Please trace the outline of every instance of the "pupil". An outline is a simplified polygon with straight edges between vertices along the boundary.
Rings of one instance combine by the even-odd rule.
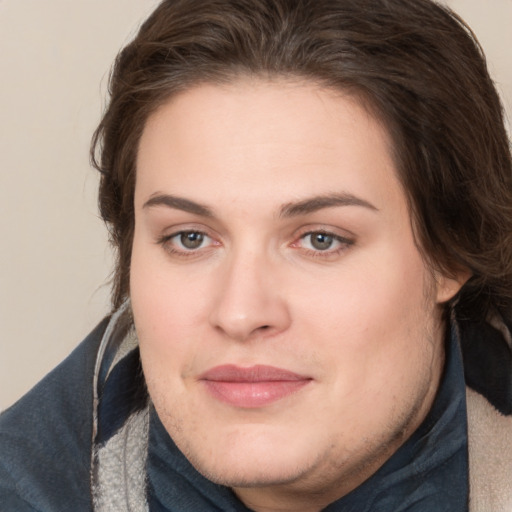
[[[321,233],[317,233],[312,235],[311,242],[312,246],[316,249],[321,250],[326,250],[330,248],[333,242],[333,236]]]
[[[187,233],[182,233],[180,239],[181,237],[181,242],[183,246],[189,249],[194,249],[200,247],[203,241],[204,237],[201,233],[193,232],[189,232]]]

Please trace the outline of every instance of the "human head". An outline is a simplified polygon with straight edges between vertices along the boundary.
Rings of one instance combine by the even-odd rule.
[[[176,93],[198,83],[228,83],[239,76],[294,77],[346,91],[358,97],[385,124],[392,138],[398,174],[408,199],[417,239],[431,268],[449,274],[464,267],[472,276],[462,291],[458,304],[469,312],[485,314],[489,305],[508,311],[512,302],[512,177],[510,153],[499,98],[490,79],[480,47],[465,24],[447,8],[427,0],[235,0],[164,0],[144,24],[135,38],[118,56],[110,81],[110,103],[93,139],[93,161],[102,174],[99,199],[102,216],[108,225],[118,257],[114,280],[113,303],[116,308],[129,294],[129,274],[134,221],[133,202],[136,173],[135,163],[139,138],[149,115]]]
[[[223,85],[201,84],[174,96],[148,118],[139,145],[135,194],[135,226],[131,260],[130,305],[145,382],[156,413],[175,444],[198,471],[215,482],[228,486],[253,510],[265,510],[271,501],[280,510],[318,510],[350,491],[375,471],[416,430],[431,407],[443,368],[445,331],[441,306],[457,292],[461,282],[441,275],[435,282],[414,240],[406,198],[399,182],[386,128],[350,95],[301,80],[248,78]]]
[[[441,283],[473,275],[458,304],[466,313],[477,308],[484,314],[489,300],[503,309],[509,305],[510,279],[497,280],[507,274],[509,228],[510,156],[500,116],[500,106],[478,48],[461,24],[443,8],[428,2],[222,2],[163,2],[120,56],[112,78],[111,103],[96,138],[103,143],[102,210],[120,250],[116,304],[130,294],[145,380],[157,414],[176,444],[200,473],[235,490],[249,504],[248,487],[257,486],[258,501],[269,487],[287,493],[306,484],[327,503],[360,483],[391,455],[419,425],[432,405],[443,368],[443,324],[438,307],[454,297]],[[332,189],[367,192],[382,221],[357,220],[352,230],[349,221],[330,222],[326,213],[284,226],[280,212],[313,189],[327,195]],[[295,376],[304,387],[288,400],[262,404],[239,400],[230,379],[276,367]],[[336,264],[301,249],[306,227],[315,223],[356,235],[336,239],[346,250],[344,257],[329,251]],[[206,249],[190,253],[177,248],[184,235],[207,237]],[[184,197],[188,207],[152,208],[160,192]],[[325,157],[312,179],[306,162],[316,162],[320,154]]]

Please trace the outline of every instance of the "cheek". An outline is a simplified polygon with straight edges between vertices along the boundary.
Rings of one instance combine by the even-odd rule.
[[[198,301],[198,294],[189,282],[178,282],[161,260],[162,256],[153,248],[144,246],[135,235],[130,272],[130,295],[134,319],[139,341],[143,366],[151,371],[145,372],[148,380],[157,375],[167,378],[175,373],[172,369],[178,370],[181,361],[192,348],[193,339],[192,335],[193,327],[197,321],[197,313],[190,306],[195,297]]]
[[[416,250],[404,251],[403,255],[383,248],[376,257],[352,264],[343,271],[328,287],[329,293],[319,293],[312,299],[302,302],[302,317],[308,319],[304,324],[310,338],[318,340],[316,351],[329,367],[327,373],[340,393],[348,397],[358,397],[361,404],[366,403],[370,396],[377,401],[382,393],[382,382],[388,383],[388,395],[399,394],[415,385],[416,381],[429,365],[432,357],[431,331],[432,301],[428,302],[425,295],[426,272],[420,256]]]
[[[377,252],[376,257],[359,260],[343,269],[321,288],[317,288],[313,296],[304,296],[301,306],[303,311],[302,316],[309,318],[320,327],[332,332],[357,346],[372,344],[399,332],[409,329],[425,316],[426,301],[425,292],[425,268],[418,253],[411,251],[402,258],[390,251],[383,250]]]
[[[173,269],[167,260],[167,255],[159,246],[146,240],[142,234],[138,235],[136,230],[133,246],[130,273],[130,295],[135,318],[140,326],[153,332],[167,331],[168,335],[178,329],[197,324],[197,316],[204,307],[204,281],[200,287],[198,281],[191,272],[184,272],[182,268]]]

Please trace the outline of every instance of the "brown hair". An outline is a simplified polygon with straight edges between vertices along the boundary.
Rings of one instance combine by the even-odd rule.
[[[482,50],[468,27],[450,10],[429,0],[164,0],[144,23],[135,39],[120,52],[110,79],[110,103],[92,141],[92,162],[101,173],[99,199],[100,211],[109,228],[118,257],[114,278],[113,307],[118,307],[129,294],[129,275],[134,223],[133,203],[136,174],[135,163],[139,138],[149,115],[173,94],[200,82],[232,81],[237,75],[290,76],[357,93],[385,123],[392,137],[399,176],[408,198],[418,241],[431,265],[447,274],[464,267],[473,273],[461,292],[458,305],[469,314],[485,314],[491,304],[509,316],[512,306],[512,162],[500,101],[488,73]]]

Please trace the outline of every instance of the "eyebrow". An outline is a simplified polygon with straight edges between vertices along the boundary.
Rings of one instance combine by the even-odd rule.
[[[206,206],[200,204],[191,200],[176,196],[165,194],[159,194],[152,197],[143,204],[143,209],[158,206],[163,206],[184,211],[196,215],[206,217],[214,217],[212,210]]]
[[[316,196],[295,202],[286,203],[280,208],[279,217],[286,218],[309,214],[325,208],[348,206],[357,206],[366,208],[373,211],[380,211],[374,205],[363,199],[348,193],[342,193],[338,194],[333,194]],[[184,211],[196,215],[211,218],[215,216],[213,212],[209,207],[191,200],[177,196],[166,194],[156,194],[143,204],[143,209],[159,206],[163,206]]]
[[[377,212],[379,209],[369,202],[363,199],[348,193],[341,193],[339,194],[333,194],[316,196],[296,202],[291,202],[282,206],[280,210],[280,217],[286,218],[309,214],[325,208],[348,206],[357,206],[366,208]]]

